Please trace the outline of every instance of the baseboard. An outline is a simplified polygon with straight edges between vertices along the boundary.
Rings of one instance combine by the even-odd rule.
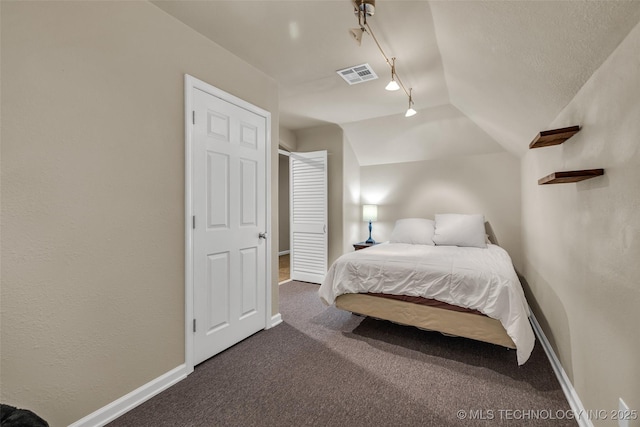
[[[282,285],[286,283],[288,283],[292,281],[292,279],[286,279],[286,280],[279,282],[278,285]]]
[[[279,252],[278,256],[279,255],[280,256],[290,254],[290,250],[287,250]]]
[[[189,373],[185,365],[183,364],[166,373],[102,408],[73,423],[68,427],[100,427],[105,425],[185,378]],[[588,418],[578,416],[587,413],[578,395],[532,311],[530,317],[533,329],[545,352],[571,408],[576,416],[576,420],[581,427],[594,427]],[[281,314],[277,313],[271,317],[271,324],[269,328],[276,326],[283,322]]]
[[[273,315],[271,319],[271,324],[268,329],[276,326],[283,322],[282,317],[280,313],[276,313],[278,314]]]
[[[572,410],[575,418],[579,426],[584,427],[593,427],[593,424],[586,414],[588,414],[585,409],[576,391],[561,364],[555,352],[550,344],[531,309],[530,320],[534,331],[537,337],[546,353],[555,374],[558,380]]]
[[[164,374],[100,409],[90,414],[70,425],[69,427],[100,427],[105,425],[127,412],[175,384],[185,378],[189,373],[185,364],[183,364]]]

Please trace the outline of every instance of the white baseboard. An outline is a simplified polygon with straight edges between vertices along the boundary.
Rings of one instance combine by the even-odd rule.
[[[593,424],[588,417],[585,409],[576,391],[561,364],[555,352],[550,344],[532,311],[530,311],[530,318],[533,329],[537,337],[546,353],[551,365],[577,421],[579,426],[584,427],[593,427]]]
[[[68,427],[100,427],[105,425],[132,409],[141,404],[185,378],[189,372],[185,364],[183,364],[166,373],[111,403],[77,421]]]
[[[102,427],[129,411],[182,380],[190,373],[185,364],[183,364],[145,384],[137,389],[73,423],[68,427]],[[283,322],[281,314],[277,313],[271,317],[271,323],[266,329],[276,326]]]
[[[279,282],[278,285],[282,285],[286,283],[288,283],[292,281],[292,279],[286,279],[286,280]]]
[[[282,251],[277,254],[280,256],[290,254],[290,250],[284,250],[286,251]]]
[[[105,425],[185,378],[190,373],[185,365],[183,364],[164,374],[100,409],[73,423],[68,427],[100,427]],[[530,318],[533,329],[543,348],[572,410],[576,416],[576,420],[581,427],[593,427],[592,422],[586,417],[579,415],[587,413],[578,395],[532,311]],[[277,313],[271,317],[271,324],[267,329],[274,327],[283,322],[281,314]]]
[[[273,315],[271,319],[271,324],[268,329],[276,326],[283,322],[282,317],[280,313],[276,313],[278,314]]]

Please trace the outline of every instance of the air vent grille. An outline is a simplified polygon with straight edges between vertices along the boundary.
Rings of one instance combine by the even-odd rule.
[[[363,64],[339,70],[336,72],[350,85],[352,85],[368,81],[377,79],[378,77],[374,71],[373,71],[368,63]]]

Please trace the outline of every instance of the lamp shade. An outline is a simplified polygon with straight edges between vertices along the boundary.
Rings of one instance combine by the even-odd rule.
[[[395,91],[400,89],[400,87],[396,81],[395,80],[391,80],[385,88],[386,90],[391,91]]]
[[[417,112],[413,108],[409,107],[405,114],[405,117],[409,117],[414,116]]]
[[[377,221],[377,205],[363,205],[363,221]]]

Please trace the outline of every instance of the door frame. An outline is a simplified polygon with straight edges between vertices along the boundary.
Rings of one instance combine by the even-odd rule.
[[[185,234],[185,363],[188,374],[194,371],[194,343],[193,322],[194,316],[193,297],[194,293],[193,268],[193,227],[192,223],[193,211],[192,207],[193,199],[193,184],[192,180],[193,168],[192,160],[193,146],[193,119],[192,112],[194,108],[192,96],[193,89],[198,89],[265,118],[266,125],[265,130],[265,153],[266,229],[268,238],[266,243],[265,312],[265,329],[268,329],[278,323],[278,319],[273,319],[271,311],[272,299],[272,247],[271,240],[273,236],[272,230],[271,199],[272,182],[271,177],[271,159],[272,155],[271,138],[271,113],[194,77],[185,73],[184,77],[185,97],[185,220],[184,228]]]
[[[289,160],[291,152],[287,150],[282,148],[278,148],[278,164],[280,168],[280,160],[279,156],[281,155],[286,156]],[[291,246],[291,232],[289,232],[288,241],[289,239],[289,250],[288,252],[291,260],[293,249]],[[278,285],[290,282],[291,278],[289,274],[289,279],[281,282],[278,274],[278,276]],[[280,251],[280,245],[278,245],[278,259],[282,254]],[[291,225],[291,220],[290,215],[288,215],[289,229]],[[278,175],[278,186],[280,189],[280,175]],[[278,205],[280,202],[280,191],[279,189],[278,200]],[[289,182],[289,195],[291,190],[291,182]],[[278,221],[280,220],[281,213],[279,209],[278,216],[279,216]],[[290,209],[290,201],[288,196],[287,204],[288,203]],[[280,242],[280,229],[279,231],[279,244]]]

